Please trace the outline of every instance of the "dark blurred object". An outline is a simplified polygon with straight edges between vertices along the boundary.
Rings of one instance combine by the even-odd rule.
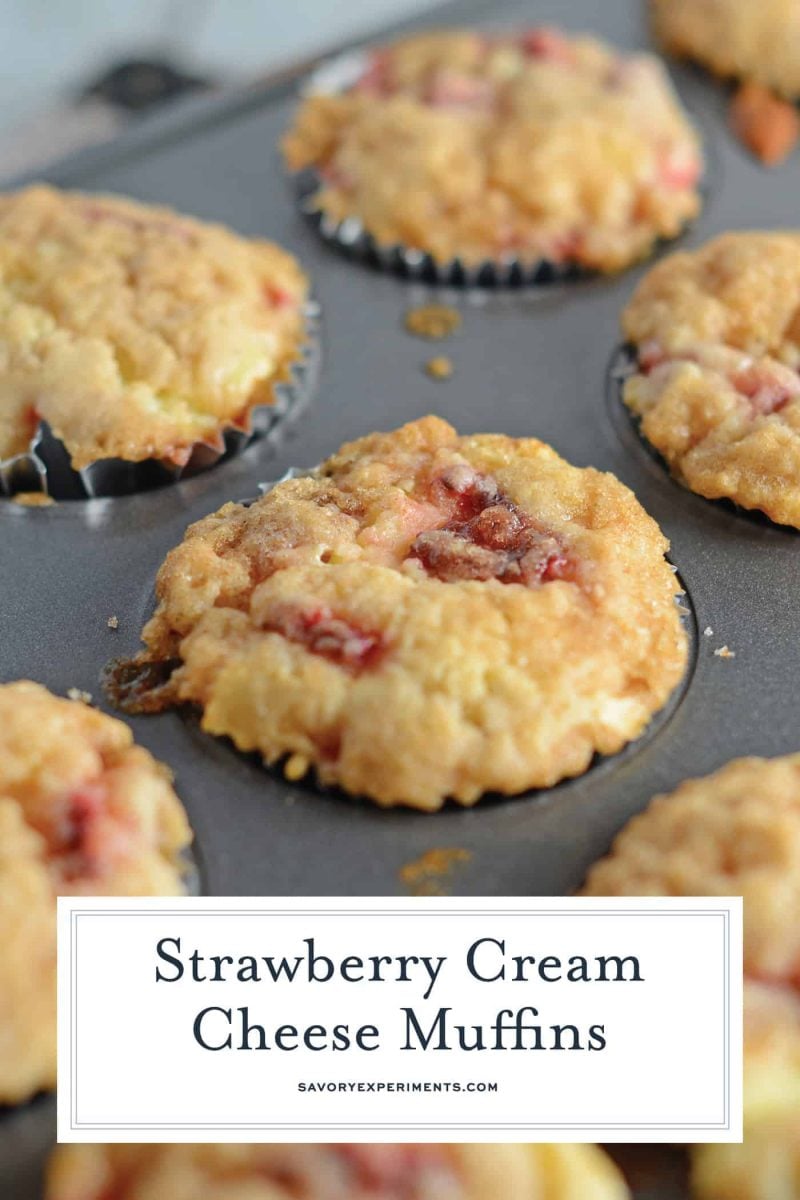
[[[147,60],[131,59],[120,62],[79,93],[81,100],[98,99],[131,113],[140,113],[186,94],[214,87],[213,80],[185,73],[165,60]]]

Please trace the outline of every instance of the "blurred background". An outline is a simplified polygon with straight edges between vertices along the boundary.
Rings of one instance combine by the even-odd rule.
[[[192,91],[231,88],[280,72],[353,38],[437,5],[438,0],[145,0],[111,3],[107,0],[0,0],[0,32],[3,46],[14,48],[0,75],[0,180],[4,181],[77,148],[109,138],[130,122]]]

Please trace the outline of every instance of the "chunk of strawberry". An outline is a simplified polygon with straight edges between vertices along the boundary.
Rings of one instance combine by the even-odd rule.
[[[642,343],[638,348],[637,354],[639,367],[645,373],[649,372],[666,361],[667,356],[663,348],[659,342],[653,339],[650,339]]]
[[[734,385],[749,401],[754,415],[767,415],[778,412],[790,402],[800,396],[800,377],[788,367],[776,362],[754,363],[738,373],[733,380]]]
[[[490,111],[494,104],[496,95],[494,85],[491,80],[479,78],[450,68],[441,68],[434,73],[429,82],[426,97],[427,102],[431,107],[461,111],[482,112]]]
[[[450,519],[437,528],[420,533],[412,544],[408,557],[420,562],[427,572],[443,582],[495,579],[503,583],[520,583],[528,586],[574,577],[572,566],[559,538],[539,528],[531,517],[501,493],[497,483],[491,476],[483,475],[467,464],[456,464],[432,482],[431,493],[434,502],[448,511]]]
[[[519,43],[524,52],[530,56],[535,58],[568,64],[574,62],[575,57],[573,48],[568,38],[556,29],[548,27],[537,27],[524,32],[519,39]]]
[[[496,482],[490,477],[480,473],[466,463],[454,464],[434,480],[431,489],[431,498],[434,504],[446,509],[453,520],[467,521],[479,514],[499,499],[499,489]]]
[[[262,291],[265,301],[270,308],[281,309],[286,309],[295,306],[296,302],[295,296],[287,289],[277,285],[266,283],[263,286]]]
[[[659,184],[666,189],[673,191],[678,191],[690,188],[697,184],[701,173],[701,162],[691,147],[684,147],[672,147],[662,152],[658,160],[657,171]]]
[[[402,1144],[342,1144],[330,1148],[345,1161],[355,1176],[358,1186],[379,1196],[394,1197],[410,1197],[416,1194],[414,1175],[427,1167],[452,1167],[442,1147],[436,1145]]]
[[[392,90],[391,75],[391,58],[387,51],[376,50],[370,54],[366,68],[353,87],[354,92],[377,97],[386,95]]]
[[[271,614],[266,627],[280,634],[288,640],[301,645],[311,653],[322,657],[355,674],[376,666],[386,652],[387,646],[382,633],[365,629],[348,619],[337,615],[325,604],[310,608],[284,609]]]

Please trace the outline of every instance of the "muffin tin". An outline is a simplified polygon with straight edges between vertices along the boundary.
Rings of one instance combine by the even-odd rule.
[[[79,687],[106,709],[99,676],[110,659],[135,653],[141,628],[152,609],[155,572],[188,523],[231,499],[251,498],[260,484],[319,461],[346,440],[435,411],[465,432],[493,431],[542,437],[573,463],[608,469],[628,484],[668,534],[697,628],[696,653],[682,692],[639,742],[575,780],[518,799],[487,799],[470,811],[450,807],[435,815],[386,810],[283,778],[200,731],[193,715],[174,713],[131,720],[137,739],[171,765],[196,833],[203,889],[212,894],[406,894],[420,885],[470,895],[569,894],[618,829],[654,795],[744,753],[781,754],[800,748],[796,700],[800,650],[790,606],[800,565],[800,535],[682,490],[646,449],[618,403],[604,400],[609,362],[620,340],[618,316],[646,265],[618,276],[515,291],[438,290],[347,259],[327,245],[299,213],[276,146],[297,101],[297,78],[221,100],[200,99],[143,125],[108,147],[76,157],[43,173],[59,186],[118,191],[224,222],[245,235],[270,237],[296,254],[308,270],[322,309],[323,365],[317,395],[290,429],[286,423],[201,475],[150,492],[31,508],[0,498],[0,671],[4,679],[30,677],[61,693]],[[794,218],[792,198],[800,188],[800,155],[772,174],[750,159],[726,130],[726,90],[693,68],[673,66],[679,91],[715,144],[714,188],[697,223],[678,245],[695,246],[727,228],[787,226]],[[416,25],[558,23],[569,29],[588,29],[628,49],[649,44],[641,0],[509,0],[499,5],[462,0],[431,12]],[[52,1138],[53,1102],[46,1099],[0,1117],[0,1195],[11,1200],[40,1200],[40,1161]],[[669,1151],[636,1152],[639,1200],[680,1200],[682,1167]],[[463,326],[450,340],[435,344],[412,337],[402,327],[407,308],[433,298],[457,305]],[[439,353],[452,358],[454,375],[443,383],[426,376],[424,364]],[[423,861],[452,864],[449,874],[412,866],[431,850],[460,850]],[[736,657],[714,655],[725,644]]]

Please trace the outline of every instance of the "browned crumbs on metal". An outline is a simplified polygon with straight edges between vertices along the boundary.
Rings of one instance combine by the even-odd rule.
[[[414,894],[419,896],[448,894],[447,884],[455,869],[471,860],[473,856],[471,852],[462,848],[433,848],[401,867],[398,873],[401,882]]]
[[[460,327],[462,318],[459,312],[454,308],[444,305],[430,304],[416,307],[408,310],[404,320],[405,329],[413,335],[433,340],[443,339],[451,335]]]
[[[452,376],[454,369],[452,361],[448,358],[444,356],[437,356],[427,362],[425,369],[428,375],[437,380],[446,380]]]

